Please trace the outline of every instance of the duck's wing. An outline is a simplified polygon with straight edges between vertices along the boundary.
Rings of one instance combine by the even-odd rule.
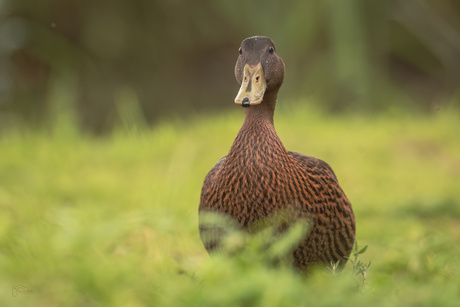
[[[217,215],[213,214],[213,210],[209,208],[213,205],[210,200],[214,194],[218,192],[215,188],[214,184],[217,178],[222,166],[225,161],[226,157],[222,157],[218,162],[208,173],[205,178],[201,193],[199,212],[199,230],[201,238],[207,251],[210,252],[218,248],[220,239],[224,231],[224,230],[217,226],[220,221],[216,221]]]
[[[293,152],[289,152],[290,155],[305,173],[308,177],[310,183],[315,191],[315,208],[312,213],[315,219],[315,223],[308,239],[309,242],[305,241],[299,248],[296,260],[299,267],[303,267],[306,255],[313,254],[317,251],[317,259],[311,262],[322,261],[326,263],[340,261],[340,268],[347,262],[347,257],[350,253],[353,247],[355,238],[355,219],[350,202],[341,188],[339,184],[336,176],[331,167],[325,162],[319,159]]]
[[[299,164],[304,168],[309,170],[310,172],[315,173],[321,176],[326,176],[331,178],[338,183],[338,180],[334,172],[330,166],[324,161],[314,157],[308,156],[295,152],[289,151],[290,156]]]
[[[202,189],[201,202],[203,202],[203,197],[206,192],[211,188],[211,186],[215,179],[217,174],[220,170],[222,166],[226,159],[226,155],[225,157],[221,158],[216,164],[208,173],[205,178]]]

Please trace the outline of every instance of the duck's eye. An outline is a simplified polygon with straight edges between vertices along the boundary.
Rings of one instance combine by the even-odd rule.
[[[240,46],[238,51],[240,55],[241,53],[242,55],[242,48]]]
[[[269,52],[271,55],[274,51],[274,47],[271,46],[271,48],[270,46],[268,50]]]

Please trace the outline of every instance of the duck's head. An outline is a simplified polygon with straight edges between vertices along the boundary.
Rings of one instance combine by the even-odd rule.
[[[285,68],[283,60],[277,55],[273,41],[270,38],[262,36],[254,36],[243,40],[239,49],[239,55],[235,67],[235,75],[237,81],[241,86],[235,99],[235,103],[247,107],[261,104],[267,94],[273,92],[277,92],[283,81]]]

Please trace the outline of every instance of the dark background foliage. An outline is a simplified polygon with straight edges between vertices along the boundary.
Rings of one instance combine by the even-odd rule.
[[[63,106],[51,106],[50,98],[59,86],[74,98],[68,107],[76,112],[79,125],[85,130],[99,133],[108,130],[119,121],[121,114],[120,102],[127,97],[137,102],[142,115],[150,123],[155,123],[159,118],[231,107],[238,87],[232,74],[240,40],[253,35],[268,35],[276,42],[278,52],[285,61],[287,72],[280,98],[296,101],[306,97],[330,111],[337,112],[348,111],[373,112],[392,107],[405,107],[426,110],[438,109],[458,96],[460,80],[460,2],[456,0],[323,0],[252,1],[200,0],[162,0],[0,0],[0,123],[19,121],[35,125],[46,123]]]

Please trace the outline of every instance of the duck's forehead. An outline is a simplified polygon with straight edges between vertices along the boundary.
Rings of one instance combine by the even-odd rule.
[[[270,38],[262,36],[256,36],[248,38],[247,38],[242,42],[242,46],[244,49],[259,50],[270,46],[274,47],[274,43],[273,42]]]

